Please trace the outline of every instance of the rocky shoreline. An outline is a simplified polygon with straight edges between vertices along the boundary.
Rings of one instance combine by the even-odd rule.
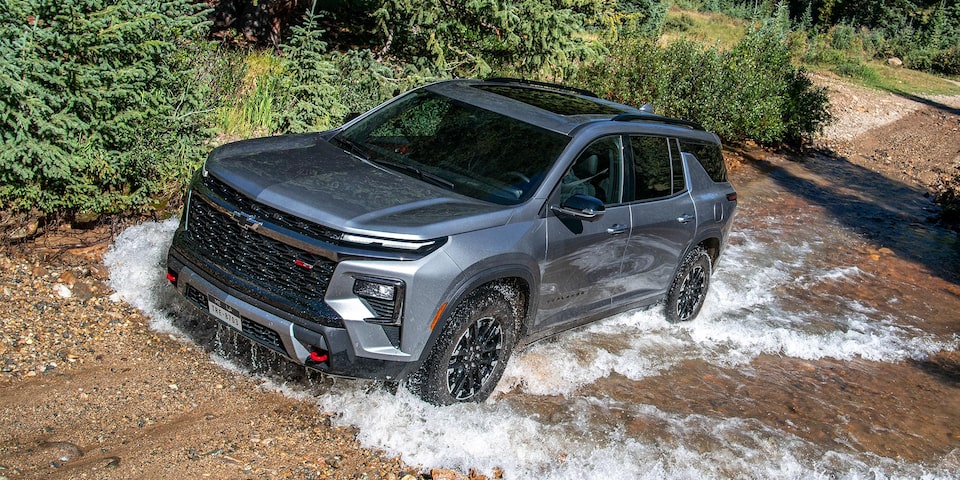
[[[100,263],[89,260],[102,252],[86,252],[82,255],[11,252],[0,253],[0,295],[4,306],[0,319],[0,429],[0,479],[37,478],[272,478],[355,479],[484,478],[445,470],[429,470],[408,466],[399,459],[360,446],[353,428],[332,426],[330,413],[321,412],[309,398],[289,398],[262,381],[221,365],[202,347],[151,329],[149,319],[119,298],[106,284],[109,274]]]

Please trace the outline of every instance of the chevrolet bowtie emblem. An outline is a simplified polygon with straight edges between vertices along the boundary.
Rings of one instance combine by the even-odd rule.
[[[255,231],[261,226],[262,226],[262,222],[258,221],[257,217],[253,215],[238,211],[234,211],[232,215],[240,224],[242,228],[250,230]]]

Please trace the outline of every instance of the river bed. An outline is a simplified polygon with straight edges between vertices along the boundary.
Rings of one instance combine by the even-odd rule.
[[[620,314],[534,345],[514,355],[493,399],[481,405],[429,406],[401,389],[395,394],[364,381],[268,376],[265,383],[317,405],[318,412],[333,412],[336,424],[357,426],[361,443],[400,456],[407,464],[486,472],[502,471],[504,478],[960,478],[960,356],[956,355],[960,317],[960,248],[955,234],[928,223],[929,201],[917,190],[832,157],[815,156],[800,161],[755,152],[731,175],[741,198],[730,246],[719,263],[704,310],[695,322],[669,325],[657,308]],[[126,300],[152,316],[154,329],[180,332],[199,343],[209,342],[226,364],[263,371],[225,350],[220,333],[189,331],[192,325],[172,302],[160,265],[175,222],[142,224],[122,234],[105,260],[111,271],[111,284]]]

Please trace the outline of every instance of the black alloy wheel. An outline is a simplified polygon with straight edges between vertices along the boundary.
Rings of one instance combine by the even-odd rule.
[[[437,405],[447,405],[460,402],[482,402],[489,397],[502,375],[516,342],[520,313],[507,298],[518,299],[517,295],[506,286],[488,285],[475,290],[459,303],[438,338],[430,355],[418,371],[407,382],[408,388],[427,402]]]
[[[668,322],[682,322],[694,319],[699,313],[704,303],[709,286],[712,266],[709,254],[703,248],[699,247],[690,252],[684,259],[674,279],[668,292],[665,312]]]

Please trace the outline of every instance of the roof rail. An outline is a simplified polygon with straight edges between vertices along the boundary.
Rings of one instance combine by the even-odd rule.
[[[639,120],[658,122],[668,124],[686,126],[698,130],[705,130],[699,123],[687,120],[680,119],[658,115],[650,113],[643,112],[639,113],[625,113],[617,115],[610,120],[615,121],[623,121],[625,122]]]
[[[599,98],[597,94],[588,90],[553,83],[506,77],[492,77],[484,80],[488,82],[505,83],[515,83],[534,86],[543,87],[567,91],[594,98]]]

